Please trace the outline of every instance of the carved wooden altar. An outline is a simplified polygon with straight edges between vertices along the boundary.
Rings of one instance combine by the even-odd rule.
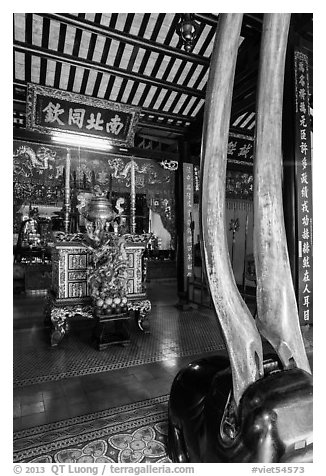
[[[91,301],[87,279],[87,271],[91,263],[92,253],[82,240],[82,236],[78,235],[79,241],[66,241],[76,238],[66,234],[66,240],[56,244],[53,250],[52,259],[53,266],[52,271],[52,287],[49,293],[45,313],[51,324],[51,346],[57,346],[68,330],[69,318],[80,317],[91,319],[96,317]],[[147,299],[146,288],[146,261],[144,254],[148,239],[148,235],[124,235],[127,260],[127,312],[122,317],[126,321],[133,311],[139,329],[146,333],[149,332],[148,316],[151,309],[151,302]],[[117,320],[117,314],[106,319],[102,316],[99,321],[103,323],[109,320]]]
[[[113,321],[127,321],[121,323],[129,325],[130,312],[133,311],[139,328],[144,332],[148,332],[148,315],[151,309],[151,303],[146,297],[146,261],[143,256],[151,234],[135,235],[135,200],[136,196],[135,181],[135,164],[131,158],[131,184],[130,195],[131,201],[130,234],[122,234],[122,229],[116,220],[119,216],[113,209],[110,199],[110,191],[103,190],[95,184],[91,200],[80,204],[79,211],[85,222],[86,234],[69,235],[70,211],[70,150],[67,149],[65,180],[65,200],[64,204],[65,220],[65,232],[54,248],[53,259],[52,287],[46,309],[46,313],[51,323],[51,345],[55,346],[61,341],[67,330],[67,318],[78,316],[89,318],[96,317],[96,333],[98,337],[98,349],[107,344],[101,341],[103,336]]]

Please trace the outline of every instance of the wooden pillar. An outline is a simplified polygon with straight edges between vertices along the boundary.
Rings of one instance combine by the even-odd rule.
[[[233,388],[235,403],[239,403],[243,391],[263,374],[263,359],[261,339],[252,316],[241,296],[237,287],[231,265],[227,242],[227,234],[225,220],[225,204],[226,174],[228,139],[234,76],[242,19],[242,14],[220,14],[218,26],[211,58],[211,64],[207,88],[203,132],[201,175],[201,215],[202,255],[204,259],[207,281],[209,285],[212,299],[223,333],[229,356],[232,370]]]
[[[281,136],[285,56],[287,43],[290,14],[264,14],[264,18],[260,57],[260,65],[258,83],[256,133],[256,154],[254,168],[254,249],[257,283],[257,307],[258,313],[256,324],[261,334],[273,345],[285,368],[290,368],[294,365],[309,372],[310,370],[300,330],[296,300],[292,280],[286,240],[283,209],[282,192],[282,161]]]

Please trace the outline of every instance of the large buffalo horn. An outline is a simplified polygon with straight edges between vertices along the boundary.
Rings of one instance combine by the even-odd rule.
[[[262,334],[273,346],[286,369],[294,365],[310,373],[310,369],[305,350],[300,329],[295,295],[291,276],[284,222],[282,198],[282,155],[281,151],[283,86],[285,58],[290,17],[290,14],[265,14],[264,18],[260,58],[256,123],[255,163],[254,170],[254,249],[257,283],[257,307],[258,311],[257,326]]]
[[[206,275],[215,309],[222,329],[230,360],[232,372],[234,400],[238,403],[244,390],[262,375],[263,369],[262,343],[253,318],[237,288],[229,257],[225,221],[225,197],[227,153],[229,127],[234,76],[242,19],[243,14],[220,14],[212,56],[207,88],[203,132],[201,175],[201,216],[202,254],[204,258]]]

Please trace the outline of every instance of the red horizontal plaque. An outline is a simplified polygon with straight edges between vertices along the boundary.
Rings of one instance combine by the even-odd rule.
[[[140,113],[140,108],[82,95],[33,84],[28,84],[27,96],[26,127],[31,130],[49,134],[54,132],[71,133],[86,137],[98,138],[107,140],[114,145],[123,145],[132,148],[134,139],[135,129]]]

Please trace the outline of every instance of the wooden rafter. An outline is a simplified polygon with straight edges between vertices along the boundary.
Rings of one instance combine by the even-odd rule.
[[[197,64],[209,65],[209,59],[205,58],[201,56],[186,52],[182,50],[178,50],[166,44],[161,44],[156,42],[153,39],[149,40],[141,37],[141,35],[137,36],[124,32],[114,30],[114,27],[110,27],[103,25],[96,25],[88,20],[85,19],[81,20],[70,14],[58,14],[42,13],[41,17],[48,18],[59,21],[62,24],[71,25],[82,28],[83,30],[106,36],[107,38],[114,39],[155,52],[164,54],[187,61],[193,62]]]
[[[23,43],[18,41],[14,41],[14,50],[25,53],[27,57],[33,55],[58,61],[60,63],[67,63],[71,65],[79,66],[83,67],[87,70],[94,70],[106,73],[111,73],[123,78],[133,79],[146,84],[164,88],[186,94],[203,98],[205,96],[204,92],[196,89],[187,87],[150,77],[137,73],[131,73],[121,69],[106,65],[106,66],[101,65],[100,63],[81,58],[77,59],[72,56],[65,53],[57,52],[53,52],[42,48],[35,45],[31,46],[27,46]]]

